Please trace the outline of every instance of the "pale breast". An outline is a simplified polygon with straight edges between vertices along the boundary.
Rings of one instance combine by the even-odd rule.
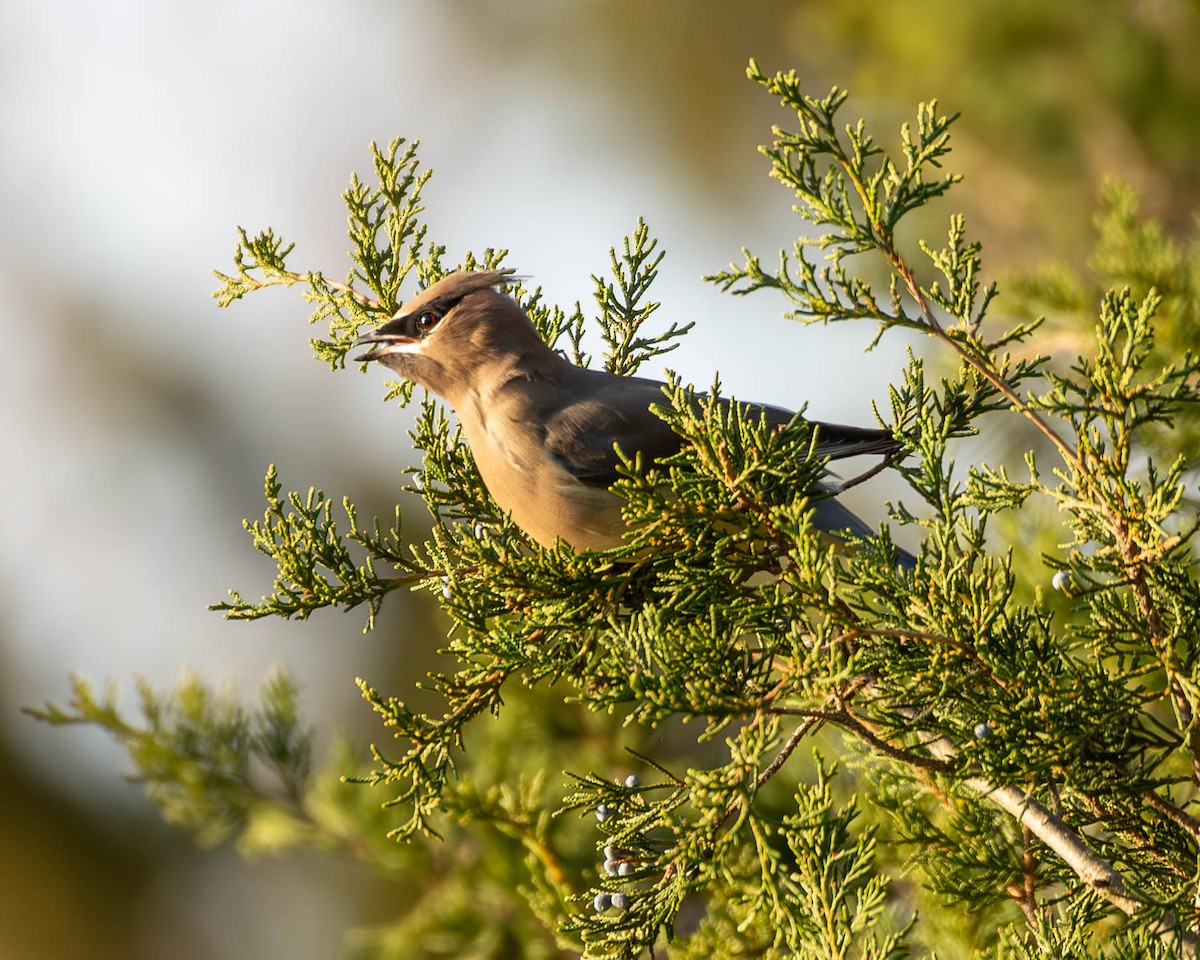
[[[463,410],[460,416],[483,480],[493,498],[532,539],[548,547],[559,537],[578,549],[606,549],[619,544],[625,527],[621,514],[622,499],[604,488],[585,485],[563,468],[545,449],[536,426],[510,422],[503,424],[503,429],[489,428],[488,421]]]

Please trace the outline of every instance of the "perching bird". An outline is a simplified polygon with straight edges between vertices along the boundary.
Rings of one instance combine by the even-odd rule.
[[[516,301],[496,288],[511,279],[509,271],[455,272],[429,287],[373,332],[356,340],[356,345],[370,348],[356,360],[376,360],[444,398],[455,410],[487,489],[500,507],[535,541],[548,546],[559,537],[577,549],[607,549],[620,543],[626,527],[621,514],[622,499],[608,488],[618,478],[616,445],[629,458],[640,452],[647,463],[678,450],[683,440],[649,408],[665,401],[661,382],[578,367],[547,346]],[[818,456],[894,455],[899,445],[888,431],[811,422],[817,429]],[[843,505],[828,497],[814,501],[815,525],[823,531],[870,535],[870,529]],[[794,414],[777,407],[751,404],[751,413],[765,412],[770,423],[783,426]]]

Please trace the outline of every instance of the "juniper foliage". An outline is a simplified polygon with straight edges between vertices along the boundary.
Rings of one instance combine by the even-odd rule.
[[[532,545],[490,500],[459,430],[438,399],[392,384],[388,397],[418,404],[411,438],[424,463],[411,484],[433,519],[428,537],[410,538],[396,516],[363,525],[351,500],[284,492],[273,466],[267,476],[267,513],[246,529],[277,570],[273,591],[255,602],[235,593],[215,608],[236,619],[367,607],[367,629],[392,590],[427,590],[446,614],[452,670],[427,678],[441,705],[428,713],[361,680],[361,690],[393,738],[348,780],[388,791],[384,812],[369,813],[361,787],[319,788],[283,680],[254,715],[189,685],[167,697],[145,691],[140,728],[79,685],[71,707],[41,713],[50,722],[96,724],[122,740],[167,816],[211,840],[251,825],[281,809],[297,827],[275,846],[337,848],[387,869],[448,873],[437,894],[383,929],[351,937],[355,955],[430,957],[450,943],[458,956],[903,958],[909,956],[1074,957],[1193,956],[1197,924],[1200,757],[1195,510],[1185,497],[1189,465],[1178,450],[1163,458],[1163,432],[1196,398],[1198,359],[1155,350],[1157,292],[1116,288],[1099,299],[1092,342],[1066,365],[1037,353],[1039,319],[993,320],[996,294],[961,216],[951,216],[944,244],[901,242],[899,226],[957,182],[944,172],[953,120],[926,103],[890,153],[860,122],[844,124],[845,91],[810,97],[793,74],[765,75],[752,63],[749,76],[782,102],[792,119],[763,151],[804,221],[816,226],[768,269],[754,253],[708,279],[736,295],[773,290],[801,323],[871,321],[881,337],[898,328],[928,337],[932,362],[910,353],[884,417],[909,452],[897,468],[912,495],[890,507],[890,520],[921,546],[915,570],[900,567],[888,527],[840,552],[813,532],[809,492],[822,467],[802,421],[776,432],[747,411],[671,381],[658,412],[685,441],[679,453],[655,464],[625,462],[627,543],[603,554]],[[372,147],[377,187],[354,179],[348,192],[352,270],[344,284],[288,267],[292,248],[271,233],[240,234],[234,269],[216,295],[224,305],[265,286],[302,283],[328,336],[313,341],[315,356],[339,369],[355,336],[394,312],[409,279],[427,284],[452,269],[424,225],[416,144]],[[661,254],[641,221],[594,282],[605,366],[625,375],[673,348],[687,327],[648,328],[658,304],[649,299]],[[1058,509],[1069,536],[1039,567],[1018,566],[993,527],[1037,501]],[[1004,432],[1020,421],[1042,438],[1019,472],[1003,464],[955,466],[962,438]],[[514,291],[545,340],[579,363],[587,320],[580,305],[564,311],[518,282]],[[276,768],[285,797],[258,790],[243,774],[255,755]],[[509,856],[452,862],[437,852],[455,844],[487,844]],[[800,758],[805,741],[846,756],[845,768]],[[406,851],[399,859],[376,845],[381,821]],[[463,257],[465,269],[502,264],[504,250]],[[1055,571],[1062,596],[1041,590]]]

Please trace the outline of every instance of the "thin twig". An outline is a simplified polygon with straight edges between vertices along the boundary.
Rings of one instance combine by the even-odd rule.
[[[1184,830],[1195,840],[1200,841],[1200,821],[1153,790],[1145,790],[1142,795],[1148,806],[1168,819]]]
[[[478,564],[465,567],[453,569],[423,570],[414,571],[394,577],[379,577],[379,582],[389,585],[389,590],[397,587],[430,579],[451,576],[465,576],[478,572]]]
[[[755,788],[760,789],[778,772],[794,752],[801,741],[807,734],[814,732],[840,712],[844,712],[844,705],[871,680],[866,674],[854,679],[845,690],[832,692],[826,700],[826,706],[843,705],[842,711],[827,711],[823,710],[801,711],[782,708],[759,711],[750,725],[757,726],[761,721],[764,714],[786,714],[803,716],[803,720],[792,733],[775,757],[756,777]],[[713,826],[713,834],[725,824],[736,810],[736,804],[731,804]],[[778,687],[768,695],[772,700],[779,692]]]
[[[906,260],[893,247],[886,247],[882,251],[892,267],[901,278],[916,302],[920,313],[928,327],[929,332],[944,343],[965,362],[980,374],[1012,405],[1013,409],[1029,420],[1056,446],[1066,462],[1083,472],[1083,464],[1076,450],[1062,439],[1039,412],[1031,409],[1004,378],[963,346],[961,342],[948,334],[931,309],[917,280]]]
[[[878,464],[838,485],[836,492],[840,494],[872,478],[898,462],[908,451],[902,448],[885,456]]]
[[[1036,894],[1036,863],[1032,851],[1032,832],[1027,828],[1022,828],[1022,883],[1009,885],[1008,891],[1021,908],[1031,929],[1036,929],[1038,925]]]
[[[1095,797],[1082,794],[1081,799],[1091,809],[1098,819],[1105,822],[1114,833],[1120,835],[1136,849],[1151,857],[1163,867],[1182,879],[1190,878],[1193,873],[1176,862],[1170,855],[1156,847],[1151,839],[1141,827],[1127,822],[1123,823]]]
[[[383,309],[381,302],[361,293],[347,284],[329,279],[319,272],[307,274],[300,274],[288,273],[298,282],[312,282],[313,278],[331,289],[349,296],[361,305],[371,310],[379,311]]]
[[[1009,686],[997,676],[987,664],[981,659],[976,651],[964,642],[945,635],[922,631],[900,628],[854,628],[839,635],[838,640],[850,640],[860,637],[894,637],[900,639],[911,639],[925,641],[936,644],[945,644],[968,658],[977,666],[1005,693],[1011,693]]]
[[[831,717],[830,721],[854,734],[881,753],[915,767],[937,773],[948,774],[952,772],[952,765],[945,760],[917,753],[897,747],[881,737],[872,729],[871,725],[846,710],[835,718]]]
[[[760,788],[775,775],[792,754],[804,736],[818,728],[824,722],[824,718],[817,716],[808,717],[798,725],[774,759],[767,767],[762,770],[756,780],[756,787]]]

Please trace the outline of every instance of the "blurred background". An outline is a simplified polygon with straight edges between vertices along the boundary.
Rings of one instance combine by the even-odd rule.
[[[366,513],[388,514],[409,457],[406,413],[380,403],[382,373],[331,372],[310,358],[307,307],[297,290],[263,293],[223,311],[210,299],[213,269],[230,269],[236,227],[271,228],[296,245],[292,268],[346,273],[343,192],[352,170],[369,175],[369,141],[419,137],[423,164],[436,172],[425,194],[431,237],[449,246],[448,260],[495,245],[563,307],[590,297],[590,275],[607,269],[607,253],[643,216],[667,253],[656,292],[663,322],[697,320],[697,328],[668,362],[686,381],[707,386],[718,371],[728,394],[807,409],[814,417],[866,424],[904,360],[900,339],[864,355],[869,326],[800,330],[767,295],[735,301],[700,281],[749,247],[769,261],[801,228],[755,147],[789,119],[743,72],[751,55],[767,70],[795,68],[813,94],[837,83],[853,93],[848,111],[893,132],[927,98],[961,114],[950,165],[967,180],[927,221],[936,240],[951,210],[964,209],[993,275],[1085,256],[1097,189],[1106,175],[1124,177],[1142,193],[1144,211],[1181,230],[1190,226],[1200,190],[1200,9],[1195,0],[926,0],[904,4],[767,0],[749,5],[618,0],[270,3],[254,0],[178,6],[138,0],[44,3],[14,0],[0,7],[0,432],[2,444],[0,573],[0,958],[315,958],[336,955],[343,929],[368,919],[367,879],[343,863],[244,863],[228,850],[204,852],[164,825],[125,772],[123,756],[94,731],[47,729],[18,709],[68,697],[70,675],[118,682],[126,706],[137,675],[163,687],[191,670],[251,694],[273,663],[296,675],[319,740],[347,730],[360,744],[380,735],[352,680],[398,689],[413,681],[440,636],[431,612],[393,594],[378,630],[362,635],[363,615],[324,615],[308,623],[227,623],[204,608],[233,587],[252,597],[268,588],[273,571],[241,531],[240,519],[261,515],[264,468],[276,461],[284,487],[350,495]],[[873,524],[888,488],[876,484],[853,504]]]

